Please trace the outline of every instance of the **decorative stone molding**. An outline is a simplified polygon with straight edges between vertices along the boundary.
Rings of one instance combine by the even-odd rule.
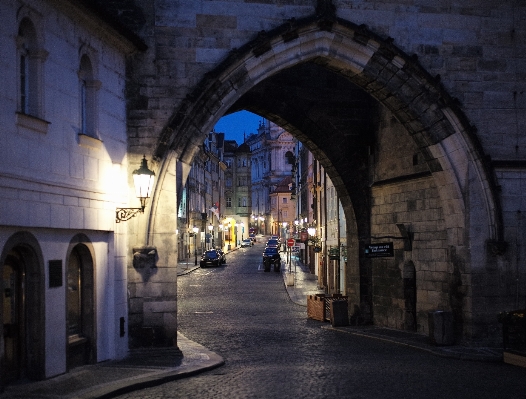
[[[504,241],[488,240],[486,243],[488,252],[494,256],[500,256],[506,253],[508,247],[508,243]]]
[[[153,246],[145,246],[141,247],[133,247],[133,267],[136,269],[143,269],[147,267],[151,268],[155,268],[157,259],[158,258],[157,253],[157,248]]]

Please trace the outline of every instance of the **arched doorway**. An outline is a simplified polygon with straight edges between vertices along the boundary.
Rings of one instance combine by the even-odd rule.
[[[25,267],[23,262],[19,255],[16,251],[10,251],[8,254],[3,266],[2,286],[3,288],[3,326],[4,348],[5,382],[9,383],[17,380],[24,376],[25,372],[26,355],[25,352],[26,322],[24,301],[25,297],[24,285],[25,277]]]
[[[432,78],[417,62],[395,46],[391,40],[383,40],[362,26],[341,20],[325,21],[307,19],[281,26],[232,53],[221,65],[206,75],[194,92],[187,96],[164,129],[155,152],[156,157],[164,159],[175,153],[180,162],[189,166],[198,148],[196,137],[203,137],[223,114],[245,109],[266,117],[288,131],[305,144],[324,168],[334,184],[346,216],[349,271],[346,281],[352,308],[373,308],[373,281],[385,276],[372,274],[374,260],[364,257],[360,247],[374,236],[395,235],[397,222],[393,217],[371,218],[376,198],[394,196],[408,214],[419,209],[419,199],[403,199],[388,192],[396,184],[405,184],[404,191],[438,193],[429,203],[440,203],[435,210],[425,208],[427,221],[440,229],[441,269],[446,271],[452,247],[462,254],[464,272],[469,275],[473,260],[482,264],[481,253],[469,254],[469,248],[476,246],[483,247],[486,239],[499,239],[502,229],[499,201],[494,183],[472,128],[461,110],[436,79]],[[378,152],[378,137],[386,132],[391,136],[383,143],[394,143],[401,134],[414,152],[409,159],[408,167],[397,175],[378,179],[373,168]],[[342,102],[347,98],[359,100],[351,107],[344,107],[336,112],[314,91],[306,91],[302,85],[279,91],[286,83],[289,87],[307,76],[313,87],[322,84],[339,95]],[[448,305],[442,287],[448,284],[449,274],[445,271],[434,284],[441,297],[437,302],[429,301],[420,310],[421,319],[428,308]],[[487,227],[483,234],[453,235],[447,233],[469,231],[469,212],[476,212],[478,221]],[[464,308],[459,310],[458,320],[468,320],[460,313],[470,314],[471,303],[484,288],[472,286]],[[422,239],[418,262],[429,263],[423,254],[435,249],[431,238]],[[470,209],[464,192],[474,192],[484,206]],[[404,260],[406,250],[400,245],[396,250],[397,256]],[[349,116],[348,120],[331,118],[334,114]],[[346,95],[339,88],[353,86]],[[420,220],[410,218],[402,221],[409,224]],[[471,335],[470,326],[463,331]],[[336,122],[344,123],[342,129]]]
[[[21,232],[13,235],[8,239],[1,253],[0,262],[0,271],[2,292],[0,296],[0,305],[2,309],[0,316],[0,388],[6,384],[25,378],[36,380],[44,378],[45,330],[44,284],[43,261],[39,245],[35,237],[27,232]]]
[[[95,349],[95,336],[94,329],[95,325],[94,316],[95,312],[94,299],[94,284],[93,259],[89,249],[84,243],[78,243],[72,247],[68,255],[67,261],[66,278],[67,285],[66,290],[66,299],[67,317],[66,330],[68,339],[67,356],[67,366],[68,370],[72,368],[91,363],[96,360]]]

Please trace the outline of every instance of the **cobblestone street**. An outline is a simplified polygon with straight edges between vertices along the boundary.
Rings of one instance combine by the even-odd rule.
[[[178,279],[178,311],[179,329],[185,336],[222,356],[226,362],[224,366],[198,375],[120,396],[121,399],[142,398],[365,398],[526,398],[526,383],[524,369],[500,363],[489,363],[448,359],[403,346],[323,328],[328,324],[307,319],[306,308],[290,301],[281,276],[276,272],[265,273],[261,267],[261,253],[264,245],[260,242],[251,248],[241,249],[228,255],[227,265],[217,268],[198,269]]]

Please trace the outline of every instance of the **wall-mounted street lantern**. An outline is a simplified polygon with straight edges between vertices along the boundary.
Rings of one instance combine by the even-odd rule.
[[[132,218],[138,213],[143,213],[145,208],[146,201],[151,195],[154,183],[155,173],[148,168],[145,155],[142,160],[140,168],[132,172],[134,183],[136,196],[138,197],[141,203],[141,208],[116,208],[116,222],[126,221]]]

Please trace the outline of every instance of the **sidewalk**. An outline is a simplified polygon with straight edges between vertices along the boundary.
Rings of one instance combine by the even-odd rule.
[[[122,360],[103,362],[93,365],[79,367],[66,374],[47,380],[35,382],[26,382],[16,385],[7,386],[5,393],[0,394],[0,398],[14,398],[27,399],[31,398],[54,399],[60,398],[77,399],[111,398],[129,392],[190,376],[221,366],[225,363],[221,357],[202,346],[188,339],[179,333],[177,338],[179,348],[183,355],[175,349],[167,348],[153,348],[132,350],[127,358]]]
[[[446,346],[438,346],[431,344],[428,336],[416,333],[374,326],[357,326],[333,327],[327,322],[322,328],[381,340],[402,345],[429,352],[439,356],[467,360],[497,362],[502,362],[502,349],[497,348],[477,347],[468,347],[460,345]],[[324,292],[317,289],[317,277],[309,272],[307,268],[299,261],[293,257],[289,274],[289,266],[283,267],[283,273],[284,283],[290,298],[294,303],[307,307],[307,296]],[[292,278],[294,282],[294,286],[287,286],[291,281]]]
[[[36,382],[25,382],[7,387],[5,392],[0,395],[0,399],[14,398],[23,399],[37,398],[44,399],[107,399],[129,392],[194,375],[223,365],[224,361],[221,357],[178,333],[178,346],[180,350],[168,348],[152,348],[132,350],[126,359],[106,362],[76,368],[68,373],[48,380]],[[382,340],[429,352],[439,356],[468,360],[502,362],[502,350],[490,348],[479,348],[459,346],[433,346],[425,335],[373,326],[358,326],[332,327],[330,323],[317,322],[325,329]],[[322,293],[317,287],[317,277],[311,273],[294,257],[290,265],[282,264],[282,273],[285,287],[291,300],[297,304],[307,307],[307,295]],[[178,276],[190,273],[199,267],[195,262],[184,262],[178,265]]]
[[[34,382],[24,381],[20,383],[6,387],[5,392],[0,393],[0,399],[28,399],[32,398],[47,399],[102,399],[112,398],[125,393],[187,377],[222,366],[224,362],[223,358],[199,344],[188,339],[179,332],[177,340],[179,350],[175,348],[148,348],[131,350],[127,359],[103,362],[76,368],[65,374],[47,380]],[[178,264],[177,275],[183,275],[191,272],[199,268],[199,257],[197,267],[193,257]],[[238,249],[233,247],[229,253]]]

